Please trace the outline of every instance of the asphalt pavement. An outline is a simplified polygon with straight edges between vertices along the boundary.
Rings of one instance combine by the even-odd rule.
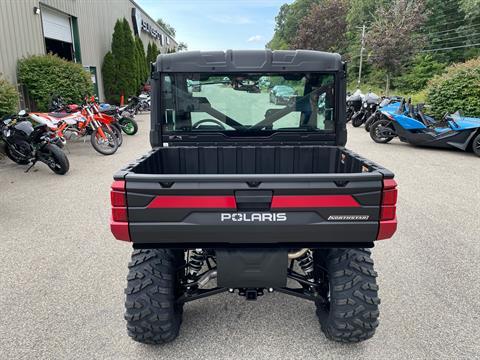
[[[348,148],[392,170],[399,185],[398,215],[399,227],[394,239],[379,242],[373,251],[382,301],[380,324],[375,338],[359,344],[347,345],[330,342],[322,335],[312,303],[278,293],[267,294],[254,302],[248,302],[239,296],[226,293],[186,304],[181,332],[177,340],[165,346],[149,346],[136,343],[127,336],[123,316],[124,287],[131,246],[113,239],[109,229],[109,191],[113,172],[149,150],[148,134],[149,124],[147,114],[138,117],[140,130],[137,135],[125,138],[124,144],[114,156],[103,156],[95,152],[89,142],[78,141],[69,145],[71,170],[66,176],[57,176],[41,163],[25,175],[24,168],[4,159],[0,163],[0,359],[333,359],[480,359],[480,159],[469,153],[418,148],[394,141],[388,145],[375,144],[362,128],[349,128]]]

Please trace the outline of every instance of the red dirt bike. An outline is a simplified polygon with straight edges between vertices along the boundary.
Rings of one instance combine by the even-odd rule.
[[[119,148],[123,143],[123,139],[121,126],[118,121],[116,117],[101,113],[98,105],[95,101],[95,97],[85,97],[84,105],[88,106],[93,114],[94,119],[113,132],[117,139],[118,144]],[[68,114],[77,112],[81,111],[84,116],[87,116],[86,111],[79,105],[75,104],[71,104],[65,105],[63,98],[59,97],[55,97],[52,101],[50,108],[52,112],[57,113],[64,114]]]
[[[96,119],[94,112],[90,109],[90,105],[85,104],[76,108],[77,112],[69,113],[54,112],[46,113],[29,113],[30,118],[34,121],[38,123],[47,125],[59,138],[69,140],[75,138],[81,138],[90,135],[90,140],[93,147],[96,151],[104,155],[111,155],[115,153],[119,146],[117,138],[110,125],[105,122],[101,122]]]

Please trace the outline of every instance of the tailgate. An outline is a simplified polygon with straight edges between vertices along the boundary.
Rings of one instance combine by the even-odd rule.
[[[154,175],[127,173],[124,177],[124,183],[119,179],[116,183],[124,186],[128,224],[128,230],[124,225],[122,238],[139,244],[154,244],[173,247],[217,246],[233,244],[283,244],[317,246],[352,246],[371,243],[376,239],[386,238],[396,222],[394,205],[386,214],[382,207],[383,191],[394,189],[393,180],[385,179],[382,173],[376,171],[368,173],[348,174],[298,174],[276,175]],[[390,221],[389,229],[380,229],[380,219]],[[383,184],[390,181],[388,187]]]

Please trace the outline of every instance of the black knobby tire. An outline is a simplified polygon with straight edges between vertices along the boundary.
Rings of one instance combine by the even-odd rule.
[[[119,148],[123,143],[123,137],[120,125],[119,125],[115,123],[110,126],[110,127],[112,131],[116,137]]]
[[[327,279],[328,283],[327,292],[323,295],[327,298],[327,302],[316,302],[317,314],[322,330],[327,338],[334,341],[349,343],[354,343],[366,340],[373,336],[378,325],[379,309],[378,287],[376,283],[376,273],[373,267],[370,251],[366,249],[333,249],[322,251],[321,265],[327,269]],[[319,257],[315,256],[316,266]]]
[[[390,132],[394,133],[394,131],[390,126],[390,121],[388,120],[383,119],[377,121],[371,125],[370,132],[370,138],[377,143],[387,143],[391,141],[394,137],[395,136],[390,136],[382,134],[382,129],[386,128],[388,127]]]
[[[108,140],[108,144],[100,144],[99,142],[103,141],[97,129],[92,132],[90,141],[92,145],[96,151],[103,155],[111,155],[115,153],[118,149],[118,142],[114,133],[106,127],[101,127]]]
[[[18,157],[12,150],[8,144],[5,147],[5,153],[8,158],[14,162],[20,165],[25,165],[29,164],[29,160],[22,158]],[[28,147],[30,146],[28,142],[24,141],[22,141],[18,143],[19,146],[23,146]]]
[[[61,148],[54,144],[47,144],[41,151],[49,157],[48,162],[46,163],[49,167],[55,174],[62,175],[66,174],[69,170],[69,161],[67,157]]]
[[[360,127],[363,123],[364,114],[362,113],[357,113],[353,115],[352,120],[352,126],[355,127]]]
[[[472,149],[474,153],[475,154],[480,157],[480,133],[474,137],[474,138],[472,142]]]
[[[137,133],[138,129],[138,125],[137,123],[134,119],[126,117],[122,117],[124,118],[121,118],[119,122],[120,122],[122,129],[122,131],[126,133],[128,135],[134,135]]]
[[[127,281],[125,309],[126,307],[125,318],[127,325],[128,335],[138,342],[152,344],[162,344],[174,340],[178,335],[183,313],[183,304],[176,302],[180,294],[178,289],[179,279],[178,270],[183,260],[183,251],[175,251],[164,249],[139,249],[133,251]]]

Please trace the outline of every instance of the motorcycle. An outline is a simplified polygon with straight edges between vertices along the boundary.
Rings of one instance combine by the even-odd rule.
[[[347,106],[347,111],[346,116],[347,114],[346,122],[349,122],[352,118],[355,113],[361,110],[362,104],[364,97],[364,96],[358,88],[354,93],[348,96],[346,100]]]
[[[128,135],[132,135],[136,134],[138,130],[138,126],[137,122],[133,118],[133,113],[131,116],[130,112],[129,105],[122,106],[124,107],[110,106],[106,107],[99,106],[98,108],[101,114],[105,114],[114,117],[119,125],[121,129],[124,133]]]
[[[369,132],[372,124],[379,120],[383,117],[382,111],[383,109],[392,108],[394,111],[397,110],[400,105],[402,98],[395,96],[391,96],[393,97],[385,97],[381,102],[375,112],[371,114],[369,118],[365,121],[365,131]]]
[[[138,111],[142,111],[140,112],[146,111],[150,111],[151,105],[151,98],[149,94],[145,93],[141,93],[138,97]]]
[[[399,137],[400,141],[409,143],[413,145],[430,147],[445,148],[456,148],[465,151],[472,149],[475,154],[480,157],[480,118],[466,117],[459,112],[452,114],[446,113],[442,120],[438,121],[431,117],[424,114],[422,105],[414,107],[409,99],[407,105],[404,98],[396,111],[383,109],[382,111],[384,118],[371,125],[370,134],[372,140],[378,143],[389,143],[394,137]]]
[[[56,133],[58,137],[69,140],[71,139],[84,137],[90,134],[90,140],[93,147],[96,151],[104,155],[111,155],[115,153],[119,146],[117,137],[112,128],[96,119],[89,105],[85,104],[81,106],[75,105],[69,106],[72,111],[76,109],[80,111],[69,113],[30,113],[29,115],[32,120],[38,123],[47,125],[50,129]]]
[[[116,118],[106,115],[101,114],[98,104],[95,102],[95,98],[93,96],[89,98],[85,97],[84,105],[89,106],[93,113],[94,119],[98,121],[105,127],[114,133],[117,139],[118,144],[119,148],[123,142],[122,129]],[[85,109],[78,105],[74,104],[65,105],[62,97],[57,97],[52,100],[50,108],[51,113],[68,114],[78,112],[82,112],[84,116],[87,116]]]
[[[370,91],[365,97],[362,104],[362,108],[358,111],[352,116],[352,124],[354,127],[358,127],[362,125],[376,110],[380,102],[380,97]]]
[[[41,124],[34,127],[28,119],[28,114],[23,110],[16,115],[4,118],[0,123],[0,138],[5,144],[5,152],[6,156],[16,163],[22,165],[26,165],[31,164],[25,172],[27,172],[39,161],[44,163],[55,173],[59,175],[63,175],[67,173],[69,169],[69,161],[62,149],[53,143],[51,134],[45,124]]]

